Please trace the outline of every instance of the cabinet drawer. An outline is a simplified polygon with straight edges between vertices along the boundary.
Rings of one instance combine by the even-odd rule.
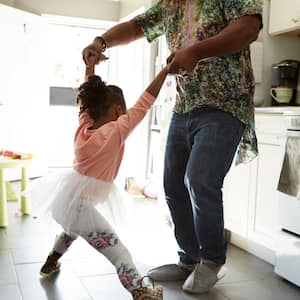
[[[284,135],[286,132],[286,128],[284,120],[283,114],[267,114],[259,113],[255,114],[255,126],[257,133],[269,134],[280,135]]]
[[[286,139],[286,135],[282,134],[284,135],[277,134],[277,135],[265,133],[259,133],[261,132],[257,133],[257,137],[259,145],[260,144],[266,144],[282,146],[285,144]]]

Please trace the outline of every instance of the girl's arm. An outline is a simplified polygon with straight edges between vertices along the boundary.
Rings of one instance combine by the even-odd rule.
[[[86,82],[88,80],[89,76],[95,75],[95,71],[96,59],[94,56],[90,56],[88,59],[88,64],[86,65],[84,81]]]
[[[119,117],[117,121],[117,124],[119,128],[119,132],[121,137],[121,143],[124,143],[125,140],[131,132],[142,120],[155,101],[158,95],[167,75],[169,71],[169,65],[165,66],[154,79],[132,108],[128,109],[127,113]]]
[[[86,66],[85,71],[84,81],[85,83],[88,79],[90,75],[91,76],[95,74],[95,59],[92,57],[91,56],[89,60],[89,64],[90,65]],[[91,122],[91,120],[87,113],[82,113],[81,110],[81,103],[79,102],[78,104],[80,108],[79,117],[79,124],[82,124],[86,122]]]
[[[156,98],[158,95],[167,75],[169,71],[169,65],[167,65],[167,66],[163,68],[155,78],[146,89],[146,91],[154,97]]]
[[[94,75],[95,71],[95,64],[90,63],[87,67],[86,65],[85,74],[84,81],[86,82],[88,80],[89,76],[90,76]]]

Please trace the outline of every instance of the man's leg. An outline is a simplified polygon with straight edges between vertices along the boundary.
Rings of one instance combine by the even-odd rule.
[[[181,262],[177,265],[166,265],[150,270],[147,274],[155,280],[167,281],[182,280],[188,276],[193,268],[200,260],[200,248],[196,236],[194,227],[192,207],[188,191],[184,183],[184,175],[186,171],[186,167],[189,157],[191,146],[189,142],[189,137],[187,129],[190,119],[190,114],[178,114],[174,113],[170,125],[166,147],[164,173],[164,185],[167,203],[169,207],[174,227],[175,235],[179,248],[178,254]]]
[[[206,266],[198,266],[184,285],[184,289],[191,292],[196,292],[207,291],[213,285],[217,279],[216,274],[207,274],[211,270],[217,272],[222,265],[225,264],[226,256],[226,243],[224,235],[223,205],[222,198],[222,194],[223,180],[231,165],[235,153],[243,132],[244,126],[240,121],[229,114],[219,110],[200,110],[195,112],[190,124],[189,128],[191,135],[192,148],[186,170],[185,181],[192,203],[194,219],[194,225],[196,229],[196,234],[199,245],[201,245],[201,257],[202,261]],[[198,286],[195,276],[195,272],[200,274]],[[205,285],[201,287],[203,277],[206,277]],[[211,281],[206,279],[211,275],[213,276]]]

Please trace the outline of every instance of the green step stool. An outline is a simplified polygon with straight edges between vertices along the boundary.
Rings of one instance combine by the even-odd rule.
[[[10,181],[6,181],[6,187],[7,201],[17,201],[19,200],[18,197],[13,189],[12,184],[11,185]]]

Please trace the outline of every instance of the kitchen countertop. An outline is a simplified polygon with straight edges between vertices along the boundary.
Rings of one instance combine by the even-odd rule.
[[[263,113],[278,114],[282,114],[287,111],[298,112],[299,112],[300,115],[300,106],[273,106],[269,107],[255,107],[255,113]]]

